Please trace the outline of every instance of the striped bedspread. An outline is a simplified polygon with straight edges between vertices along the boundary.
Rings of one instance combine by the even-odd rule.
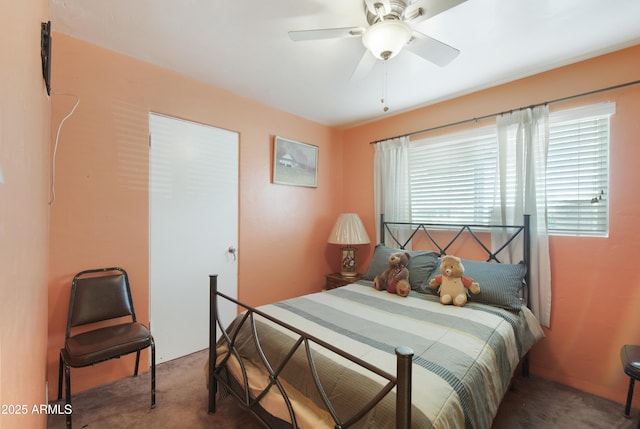
[[[520,359],[544,334],[532,313],[525,307],[519,314],[477,303],[469,303],[463,308],[441,305],[435,296],[412,293],[406,298],[375,290],[369,282],[361,282],[329,291],[299,297],[260,307],[262,311],[328,342],[392,374],[396,371],[395,346],[406,346],[414,349],[412,392],[412,426],[418,428],[489,428]],[[379,389],[384,382],[381,378],[318,346],[313,349],[322,382],[339,415],[345,419],[372,397],[373,388]],[[263,319],[258,325],[258,335],[272,367],[277,367],[297,337]],[[297,360],[286,367],[282,375],[287,384],[308,398],[320,409],[324,408],[313,384],[303,350]],[[390,428],[394,426],[395,398],[389,396],[356,426],[366,428]],[[260,364],[248,333],[239,335],[237,346],[243,358]],[[332,428],[333,422],[328,420],[327,425]]]

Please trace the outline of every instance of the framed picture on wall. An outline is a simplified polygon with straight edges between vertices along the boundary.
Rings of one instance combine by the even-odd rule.
[[[273,175],[273,183],[287,185],[310,187],[317,187],[318,146],[312,145],[277,136],[274,137]]]

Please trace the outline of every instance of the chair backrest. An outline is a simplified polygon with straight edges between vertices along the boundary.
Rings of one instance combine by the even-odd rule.
[[[83,325],[130,315],[134,321],[136,321],[127,273],[122,268],[105,268],[82,271],[75,276],[72,283],[66,336],[69,337],[71,327]],[[96,273],[101,273],[101,275],[91,276]]]

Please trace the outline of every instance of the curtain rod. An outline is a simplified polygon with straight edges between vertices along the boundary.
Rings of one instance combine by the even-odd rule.
[[[579,94],[556,99],[537,104],[532,105],[490,114],[450,123],[438,126],[420,130],[401,135],[396,136],[370,142],[371,145],[395,138],[407,137],[432,131],[478,121],[498,116],[527,108],[532,108],[573,99],[595,94],[634,85],[639,84],[640,80],[633,81],[591,91]]]

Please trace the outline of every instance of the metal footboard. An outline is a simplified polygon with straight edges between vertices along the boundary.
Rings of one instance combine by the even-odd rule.
[[[298,428],[296,414],[288,394],[280,379],[281,372],[297,350],[303,347],[306,352],[307,363],[311,369],[315,385],[326,409],[334,420],[335,428],[347,428],[356,423],[377,405],[390,392],[396,387],[396,428],[407,429],[411,427],[411,375],[413,350],[406,347],[395,348],[397,359],[397,375],[390,374],[322,340],[218,291],[217,287],[218,275],[210,275],[210,309],[208,382],[209,386],[208,413],[215,413],[218,388],[218,382],[222,385],[254,415],[269,426],[269,422],[264,417],[264,413],[259,412],[260,401],[271,388],[276,389],[282,396],[287,406],[292,428]],[[320,346],[336,354],[385,379],[386,383],[367,404],[343,421],[336,411],[327,394],[318,374],[315,360],[311,351],[311,343]],[[269,374],[269,385],[259,394],[254,397],[250,395],[246,368],[235,346],[236,336],[244,323],[249,323],[253,334],[253,339],[263,365]],[[272,368],[265,356],[256,329],[255,315],[266,319],[298,335],[297,339],[282,362],[276,368]],[[239,323],[229,332],[221,323],[218,310],[218,302],[220,298],[233,302],[245,311]],[[244,380],[237,380],[243,392],[242,396],[233,389],[222,375],[226,362],[233,355],[239,361]],[[217,353],[216,346],[218,342],[216,326],[220,328],[229,350],[218,367],[217,363]]]

